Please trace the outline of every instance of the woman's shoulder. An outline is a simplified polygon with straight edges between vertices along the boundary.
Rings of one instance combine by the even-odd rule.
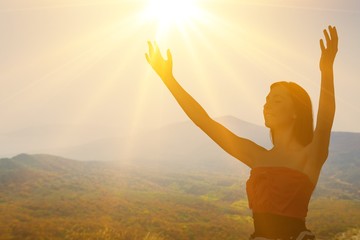
[[[305,148],[289,151],[281,151],[272,149],[268,150],[262,152],[259,158],[255,159],[254,163],[251,169],[269,168],[287,170],[292,170],[303,173],[308,176],[311,181],[316,185],[320,174],[321,168],[316,165],[307,147],[303,147]]]
[[[303,168],[307,161],[307,155],[308,157],[307,149],[304,148],[300,149],[285,151],[273,148],[272,149],[266,150],[259,153],[257,157],[254,161],[253,167],[268,166],[282,166],[286,167],[299,168],[299,169]]]

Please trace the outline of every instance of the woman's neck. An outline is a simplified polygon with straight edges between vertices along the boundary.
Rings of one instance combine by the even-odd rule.
[[[273,130],[273,134],[274,140],[273,138],[274,147],[271,149],[274,151],[287,151],[298,150],[302,148],[302,147],[295,138],[293,132],[293,128],[291,127],[287,127],[289,128],[285,128],[281,129],[281,128]]]

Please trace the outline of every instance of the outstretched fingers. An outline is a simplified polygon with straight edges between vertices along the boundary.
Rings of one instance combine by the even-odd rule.
[[[163,65],[168,64],[170,65],[168,66],[172,66],[172,56],[169,48],[167,51],[167,60],[165,60],[161,53],[161,52],[156,41],[153,43],[149,41],[148,42],[149,52],[147,53],[145,53],[145,57],[148,63],[152,65],[157,64]]]
[[[338,38],[336,27],[333,27],[329,26],[329,30],[330,34],[332,40],[337,40]]]
[[[320,39],[320,43],[321,51],[325,51],[325,46],[323,40],[324,39]]]
[[[158,45],[156,41],[154,41],[155,51],[158,52],[159,50],[159,49]]]
[[[332,29],[329,25],[330,36],[331,36],[333,46],[335,50],[337,50],[338,42],[338,36],[337,32],[336,27],[332,27]]]
[[[155,40],[154,44],[153,44],[149,41],[148,40],[149,53],[147,53],[145,54],[146,60],[147,60],[149,64],[150,63],[154,61],[156,61],[156,59],[160,52],[157,44]],[[160,56],[161,58],[161,55]]]
[[[328,29],[324,29],[323,32],[325,37],[326,43],[326,47],[322,38],[320,41],[320,46],[322,51],[329,49],[335,50],[336,52],[338,43],[338,38],[337,31],[335,27],[329,26]]]
[[[156,41],[154,41],[154,55],[163,61],[164,61],[164,60],[160,51],[160,49]]]
[[[331,41],[330,38],[328,31],[325,29],[323,30],[326,41],[326,46],[329,47]]]

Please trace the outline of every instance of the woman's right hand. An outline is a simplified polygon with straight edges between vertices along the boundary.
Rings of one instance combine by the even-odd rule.
[[[319,63],[321,72],[324,72],[328,70],[332,70],[336,54],[337,54],[338,48],[338,38],[337,31],[335,27],[330,26],[329,25],[328,30],[324,29],[324,33],[326,41],[326,48],[323,39],[320,40],[321,54],[320,65]]]
[[[146,53],[145,56],[148,62],[155,71],[160,77],[163,81],[165,81],[170,78],[173,78],[172,69],[172,58],[169,48],[167,51],[167,57],[168,59],[166,60],[163,58],[156,42],[154,42],[154,47],[150,41],[148,41],[149,49],[149,53]]]

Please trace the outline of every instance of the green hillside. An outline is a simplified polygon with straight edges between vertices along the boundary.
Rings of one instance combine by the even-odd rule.
[[[194,239],[198,240],[221,239],[246,239],[253,230],[251,213],[247,205],[245,190],[246,176],[213,172],[187,172],[162,169],[158,167],[145,168],[113,163],[89,162],[80,162],[47,155],[30,155],[22,154],[10,159],[0,159],[0,239],[150,239],[155,240],[176,239]],[[357,193],[352,193],[350,188],[342,191],[335,187],[333,196],[329,195],[331,190],[329,181],[322,187],[326,194],[317,196],[311,200],[307,226],[317,234],[318,239],[340,239],[348,234],[355,234],[357,228],[360,228],[360,200],[356,199]]]

